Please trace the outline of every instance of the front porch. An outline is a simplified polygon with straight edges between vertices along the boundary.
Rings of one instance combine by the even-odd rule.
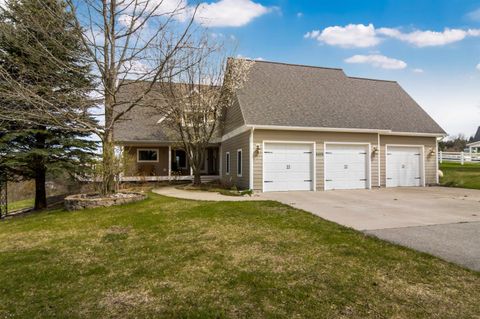
[[[172,181],[193,180],[193,173],[185,151],[180,148],[175,148],[170,145],[126,145],[122,147],[125,160],[125,168],[119,179],[124,182],[135,182]],[[220,169],[219,156],[219,146],[209,146],[205,151],[204,162],[201,170],[202,182],[212,181],[220,178],[219,173]]]

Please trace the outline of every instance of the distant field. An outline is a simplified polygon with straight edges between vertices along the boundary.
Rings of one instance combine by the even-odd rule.
[[[453,187],[458,187],[474,189],[480,189],[480,163],[465,163],[463,166],[459,163],[441,163],[440,168],[444,175],[440,180],[440,184],[444,186]]]

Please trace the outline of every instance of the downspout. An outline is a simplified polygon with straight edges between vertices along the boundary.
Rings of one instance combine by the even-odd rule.
[[[378,138],[377,153],[376,153],[378,165],[377,164],[378,174],[378,188],[382,187],[381,186],[381,162],[380,164],[381,158],[381,152],[380,137],[380,133],[377,134]],[[386,175],[386,172],[385,173]]]
[[[253,162],[254,158],[253,153],[254,152],[253,141],[254,127],[252,127],[250,132],[249,143],[249,189],[252,190],[253,190],[254,187],[253,182],[253,175],[254,177],[253,168],[254,167]]]

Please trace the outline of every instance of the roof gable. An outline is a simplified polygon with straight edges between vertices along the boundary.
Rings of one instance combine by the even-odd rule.
[[[477,130],[476,134],[475,134],[472,142],[476,142],[480,141],[480,125]]]

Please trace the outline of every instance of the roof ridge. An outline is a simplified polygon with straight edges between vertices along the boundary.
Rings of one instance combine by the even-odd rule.
[[[383,82],[398,83],[397,81],[393,80],[378,79],[370,78],[361,77],[351,76],[347,76],[348,78],[353,79],[363,80],[376,81]]]
[[[316,66],[303,64],[290,63],[273,61],[263,60],[257,60],[248,58],[244,60],[251,61],[258,63],[266,63],[275,64],[292,66],[296,66],[310,68],[317,68],[322,69],[335,70],[344,72],[345,71],[341,68],[327,67],[320,66]]]

